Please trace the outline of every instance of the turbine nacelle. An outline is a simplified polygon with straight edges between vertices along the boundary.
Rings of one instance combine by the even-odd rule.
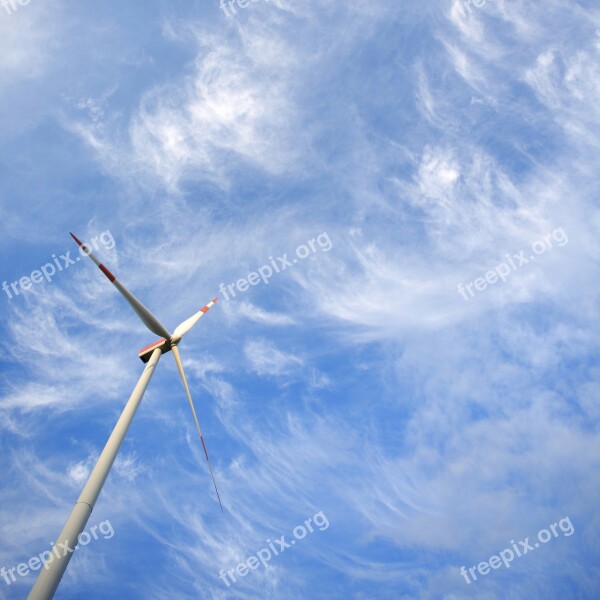
[[[155,349],[160,348],[163,355],[171,350],[171,342],[162,337],[161,339],[140,350],[138,355],[142,362],[146,363],[149,361],[152,354]]]

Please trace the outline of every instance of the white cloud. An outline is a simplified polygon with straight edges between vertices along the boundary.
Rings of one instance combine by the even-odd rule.
[[[67,474],[74,484],[81,486],[86,482],[97,459],[99,455],[93,455],[84,461],[80,461],[70,466],[67,471]]]
[[[259,375],[280,376],[292,374],[296,371],[304,364],[304,360],[293,354],[284,352],[278,349],[273,343],[263,339],[247,341],[243,350],[250,369]]]
[[[105,122],[92,126],[74,124],[70,126],[96,151],[105,166],[126,179],[141,176],[163,184],[169,191],[176,191],[182,179],[207,180],[225,184],[227,174],[236,168],[235,162],[254,165],[271,174],[284,173],[295,162],[294,147],[288,143],[295,128],[293,101],[289,88],[291,72],[282,68],[274,78],[269,70],[283,57],[289,63],[293,51],[280,40],[274,48],[275,40],[246,34],[237,47],[225,44],[216,36],[207,36],[197,31],[197,42],[202,51],[196,60],[193,74],[176,83],[155,88],[146,93],[139,109],[128,126],[129,139],[118,143],[114,124],[110,130]]]
[[[245,320],[270,326],[286,326],[295,324],[297,321],[288,315],[280,313],[267,311],[247,301],[224,303],[226,314],[231,317],[236,321]]]
[[[51,17],[52,11],[61,10],[60,3],[51,8],[42,2],[32,2],[31,5],[23,6],[17,5],[18,10],[9,15],[3,8],[0,17],[0,85],[5,88],[19,81],[37,78],[42,74],[55,49],[55,45],[61,30],[60,21]]]

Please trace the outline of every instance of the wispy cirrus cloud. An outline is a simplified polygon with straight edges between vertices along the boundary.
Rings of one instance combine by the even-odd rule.
[[[293,354],[279,350],[274,344],[264,339],[257,339],[246,342],[244,349],[244,353],[250,369],[259,375],[280,376],[290,374],[290,372],[302,366],[304,362],[303,359]]]

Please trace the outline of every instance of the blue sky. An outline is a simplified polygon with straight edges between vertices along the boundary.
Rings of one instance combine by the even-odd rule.
[[[406,2],[259,0],[227,17],[217,2],[31,2],[12,11],[0,8],[0,168],[1,280],[10,285],[76,247],[67,232],[89,241],[105,232],[100,258],[171,329],[216,296],[222,297],[180,346],[226,512],[221,514],[173,357],[164,355],[88,525],[110,521],[115,536],[94,541],[74,554],[56,598],[389,599],[599,598],[600,448],[599,289],[600,11],[593,1],[489,0],[466,6],[457,0]],[[156,339],[87,258],[12,296],[0,291],[2,342],[0,346],[0,567],[12,568],[47,549],[58,534],[143,367],[136,352]],[[227,587],[219,576],[321,512],[329,524]],[[564,519],[572,523],[539,548],[467,583],[459,569],[476,565]],[[227,301],[218,290],[321,236],[332,242]],[[0,578],[0,599],[24,598],[35,580],[32,573],[8,585]]]

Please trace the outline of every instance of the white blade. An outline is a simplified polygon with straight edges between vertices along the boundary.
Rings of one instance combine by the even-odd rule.
[[[172,346],[172,351],[180,373],[191,408],[195,422],[202,444],[216,493],[222,512],[223,509],[220,497],[205,444],[199,422],[196,413],[194,405],[184,371],[177,345]]]
[[[190,331],[202,316],[217,302],[218,298],[216,298],[210,302],[204,307],[194,315],[183,322],[176,328],[173,334],[172,341],[173,343],[177,343],[186,333]]]
[[[86,245],[81,242],[72,232],[71,236],[90,258],[94,262],[128,302],[142,321],[150,331],[158,335],[167,339],[171,337],[168,331],[152,313],[134,296],[129,291],[97,258]]]

